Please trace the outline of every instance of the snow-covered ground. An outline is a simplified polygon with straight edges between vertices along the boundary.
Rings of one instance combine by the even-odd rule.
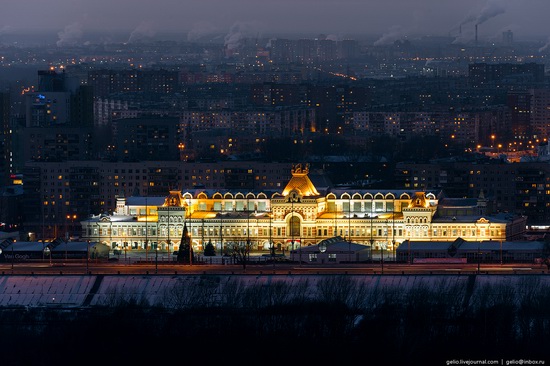
[[[345,299],[361,296],[372,298],[390,293],[400,296],[414,292],[427,290],[432,294],[444,294],[452,293],[461,298],[471,298],[481,294],[489,288],[495,290],[512,288],[517,297],[525,296],[524,292],[537,291],[550,288],[550,276],[546,275],[364,275],[299,275],[263,274],[255,275],[237,274],[235,275],[61,275],[5,275],[0,277],[0,307],[68,307],[113,306],[123,300],[144,304],[171,307],[180,307],[196,303],[222,304],[227,303],[229,297],[236,297],[256,291],[259,297],[276,297],[327,298],[327,296],[339,296]]]

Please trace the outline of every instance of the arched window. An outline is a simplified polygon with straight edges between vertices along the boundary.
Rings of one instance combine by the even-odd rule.
[[[294,217],[291,217],[289,222],[290,224],[290,235],[293,237],[300,237],[300,218],[296,216],[292,216]]]

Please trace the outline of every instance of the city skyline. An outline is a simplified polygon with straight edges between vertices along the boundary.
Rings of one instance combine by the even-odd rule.
[[[492,0],[482,1],[468,0],[460,2],[425,0],[412,2],[400,0],[362,2],[354,0],[338,1],[334,0],[266,1],[237,0],[233,1],[208,0],[198,3],[187,1],[161,0],[156,2],[142,1],[119,1],[111,3],[101,0],[91,2],[81,1],[55,0],[55,6],[44,7],[38,0],[30,0],[23,2],[13,2],[5,5],[0,16],[0,43],[3,36],[40,32],[57,38],[58,47],[77,45],[97,41],[98,33],[100,42],[122,41],[129,42],[161,38],[169,35],[192,41],[207,37],[217,37],[219,41],[230,42],[236,38],[264,37],[275,34],[323,34],[332,39],[338,40],[355,35],[369,35],[375,39],[375,44],[382,44],[420,35],[447,36],[463,42],[474,39],[478,32],[480,40],[500,40],[503,31],[512,30],[517,37],[526,39],[535,36],[544,38],[550,35],[550,26],[546,24],[545,16],[550,10],[550,3],[540,0]]]

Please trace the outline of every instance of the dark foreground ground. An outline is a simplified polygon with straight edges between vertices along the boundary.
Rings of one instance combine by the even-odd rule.
[[[534,288],[518,300],[513,288],[494,285],[466,303],[451,292],[437,291],[420,288],[404,297],[388,290],[362,298],[361,304],[346,300],[273,302],[268,306],[254,298],[263,294],[248,293],[246,301],[234,302],[234,306],[216,307],[193,306],[179,309],[167,309],[142,303],[135,297],[119,301],[115,306],[88,308],[0,308],[0,325],[1,365],[96,365],[213,364],[221,361],[228,364],[345,365],[357,364],[368,365],[486,365],[539,364],[550,363],[550,292],[546,286]]]

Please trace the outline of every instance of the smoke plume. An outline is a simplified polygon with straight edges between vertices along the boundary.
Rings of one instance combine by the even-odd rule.
[[[504,7],[499,0],[489,0],[479,14],[475,20],[476,24],[481,24],[490,19],[506,12]]]
[[[59,47],[68,46],[72,46],[76,45],[83,35],[82,26],[80,23],[76,22],[66,26],[63,31],[58,32],[58,40],[55,44]]]
[[[483,23],[490,19],[499,15],[505,13],[506,10],[501,0],[488,0],[485,5],[478,14],[471,14],[467,16],[464,20],[460,22],[460,26],[470,23],[474,23],[478,25]]]
[[[13,30],[12,26],[6,25],[0,28],[0,35],[7,34],[11,33]]]
[[[224,46],[226,50],[226,55],[232,54],[234,50],[238,49],[244,39],[256,36],[260,32],[258,31],[259,25],[255,22],[235,22],[231,27],[229,31],[226,35],[224,39]]]
[[[548,37],[546,44],[539,48],[538,51],[539,53],[545,51],[550,45],[550,37]]]
[[[212,24],[208,22],[199,22],[194,24],[192,29],[188,32],[187,37],[188,42],[194,42],[199,40],[204,37],[211,35],[217,32],[218,29]]]
[[[156,31],[154,29],[153,23],[148,21],[144,22],[142,22],[137,28],[132,31],[128,40],[127,43],[137,42],[148,39],[152,38],[156,35]]]
[[[374,42],[374,46],[389,44],[404,37],[404,32],[402,27],[397,25],[390,27],[389,31],[382,35],[378,40]]]

